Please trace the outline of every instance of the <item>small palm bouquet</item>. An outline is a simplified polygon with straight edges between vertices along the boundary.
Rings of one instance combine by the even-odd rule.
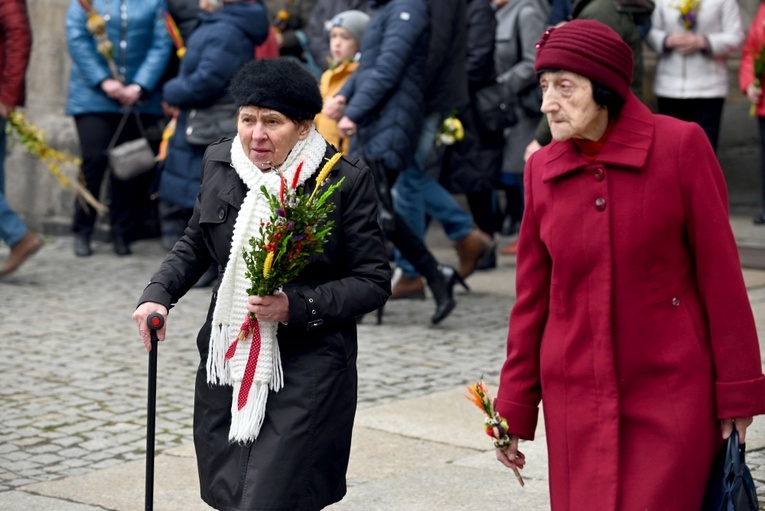
[[[63,188],[72,190],[83,205],[88,204],[101,214],[105,214],[109,210],[106,206],[97,200],[81,183],[76,180],[69,179],[62,169],[63,165],[80,166],[81,159],[62,151],[50,147],[47,142],[45,132],[36,125],[28,121],[25,115],[18,110],[10,113],[7,119],[6,132],[13,135],[29,154],[43,162],[53,176]]]
[[[692,31],[695,29],[698,19],[698,11],[700,7],[700,0],[680,0],[670,5],[678,10],[680,14],[678,22],[686,29],[684,30]]]
[[[93,4],[92,0],[77,0],[87,16],[86,26],[87,30],[92,34],[96,41],[97,50],[106,60],[113,78],[122,82],[123,78],[117,68],[114,58],[114,48],[112,43],[108,38],[106,31],[107,18],[97,12]]]
[[[437,132],[436,141],[436,146],[444,145],[448,146],[460,141],[464,138],[464,128],[455,111],[453,113],[443,120],[443,121]]]
[[[498,412],[495,410],[491,396],[487,387],[483,381],[481,380],[473,383],[468,386],[469,395],[464,396],[484,412],[485,416],[484,422],[486,434],[494,439],[494,447],[502,449],[508,447],[511,443],[511,439],[508,433],[508,424],[506,419],[500,416]],[[513,467],[514,474],[522,487],[525,485],[524,481],[518,469]]]

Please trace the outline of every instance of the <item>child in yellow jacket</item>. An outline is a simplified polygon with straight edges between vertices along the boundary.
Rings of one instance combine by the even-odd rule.
[[[363,34],[370,17],[364,12],[356,10],[349,10],[336,15],[331,22],[331,29],[329,33],[331,55],[329,69],[322,74],[320,82],[320,90],[325,102],[339,92],[346,81],[357,68],[359,64],[360,48]],[[314,121],[317,129],[322,136],[339,150],[348,153],[350,138],[341,138],[337,126],[337,122],[327,117],[323,112],[316,116]]]

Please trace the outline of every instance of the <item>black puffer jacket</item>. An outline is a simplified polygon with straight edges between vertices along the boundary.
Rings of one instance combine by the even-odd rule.
[[[421,86],[426,57],[429,26],[426,3],[421,0],[391,0],[380,7],[377,13],[370,21],[365,31],[361,47],[361,60],[357,70],[342,88],[340,94],[347,98],[348,103],[345,114],[359,126],[358,132],[351,145],[351,151],[365,158],[382,158],[387,168],[393,171],[401,171],[411,162],[423,122],[423,91]]]

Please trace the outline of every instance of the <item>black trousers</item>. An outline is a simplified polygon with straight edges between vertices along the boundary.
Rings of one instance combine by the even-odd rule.
[[[439,271],[437,261],[425,244],[424,240],[420,239],[411,229],[406,220],[397,213],[395,213],[395,229],[385,233],[386,236],[401,253],[404,258],[411,263],[417,272],[431,282]]]
[[[723,107],[725,98],[695,98],[681,99],[661,97],[657,97],[657,107],[660,114],[668,115],[686,121],[695,122],[700,125],[705,132],[716,153],[719,136]]]
[[[99,198],[101,189],[108,167],[107,148],[118,127],[123,114],[115,113],[78,114],[74,117],[79,139],[82,159],[80,178],[93,196]],[[108,200],[111,235],[129,240],[141,237],[141,233],[136,230],[146,216],[147,209],[153,207],[149,197],[149,191],[155,172],[149,172],[133,179],[125,180],[111,179]],[[91,206],[82,204],[78,199],[75,206],[72,231],[77,234],[91,235],[96,221],[97,213]],[[130,115],[116,143],[117,144],[138,138],[141,134],[135,115]],[[159,120],[158,116],[140,114],[142,127],[154,126]],[[155,152],[158,147],[158,140],[153,142]]]

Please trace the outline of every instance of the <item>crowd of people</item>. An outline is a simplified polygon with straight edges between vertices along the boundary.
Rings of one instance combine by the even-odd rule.
[[[72,0],[66,18],[67,42],[72,62],[66,113],[74,118],[82,154],[81,181],[96,198],[108,183],[109,227],[115,255],[128,256],[135,239],[158,235],[169,252],[141,296],[132,318],[149,350],[148,316],[168,311],[194,285],[214,285],[210,308],[197,338],[200,360],[195,395],[195,437],[202,498],[217,510],[320,509],[343,498],[356,400],[357,321],[392,299],[434,298],[433,325],[441,322],[457,307],[453,291],[473,274],[497,266],[497,255],[517,255],[517,301],[513,308],[496,407],[508,420],[509,444],[497,448],[497,459],[512,469],[527,464],[517,441],[534,439],[539,402],[545,400],[552,509],[700,508],[714,455],[723,438],[735,431],[743,440],[754,415],[765,413],[765,390],[756,335],[730,227],[724,178],[715,154],[728,82],[727,57],[743,48],[739,85],[758,117],[765,162],[765,104],[762,87],[765,6],[761,6],[747,37],[735,0],[704,0],[681,6],[672,0],[105,0]],[[272,294],[244,293],[253,274],[241,252],[271,215],[269,197],[284,197],[286,186],[314,191],[331,182],[335,190],[328,216],[332,230],[323,251]],[[24,0],[2,2],[0,113],[3,121],[22,101],[31,39]],[[4,202],[0,157],[0,236],[12,248],[0,276],[13,272],[43,244]],[[123,177],[116,172],[116,149],[144,137],[160,162]],[[75,255],[89,257],[98,211],[77,202],[72,223]],[[457,265],[438,262],[424,240],[434,219],[454,244]],[[643,103],[643,44],[659,56],[653,85],[659,115]],[[486,98],[500,97],[501,123],[487,117]],[[672,455],[660,466],[641,449],[644,444]],[[517,235],[516,241],[498,249],[496,235]],[[597,495],[588,490],[593,479],[603,486]],[[753,220],[765,225],[765,211]]]
[[[99,198],[106,182],[110,235],[116,255],[129,255],[132,240],[160,235],[164,246],[171,249],[188,221],[198,191],[200,162],[206,145],[186,138],[188,115],[230,103],[226,90],[233,73],[250,59],[283,56],[299,61],[320,80],[325,106],[316,120],[320,133],[339,149],[383,168],[400,232],[387,232],[395,265],[392,298],[424,298],[426,284],[442,310],[454,308],[453,288],[475,271],[495,268],[498,254],[515,255],[517,240],[498,249],[496,234],[516,236],[524,210],[522,175],[527,157],[552,139],[541,106],[533,67],[536,41],[546,28],[567,19],[594,19],[612,27],[635,54],[632,90],[643,99],[643,45],[659,55],[653,87],[659,112],[701,124],[716,149],[728,81],[726,58],[741,48],[745,35],[736,1],[706,0],[703,8],[683,14],[674,2],[646,0],[464,0],[433,2],[410,0],[94,0],[90,12],[74,1],[67,12],[66,35],[72,66],[66,112],[75,120],[82,158],[81,179],[90,193]],[[126,141],[144,136],[158,153],[162,128],[172,118],[174,129],[164,160],[154,169],[122,180],[109,173],[109,150]],[[515,109],[515,124],[500,130],[486,130],[476,110],[476,95],[499,82]],[[423,237],[432,219],[438,222],[455,245],[458,264],[452,269],[440,264],[429,253]],[[92,254],[91,239],[98,215],[94,208],[78,201],[74,207],[75,254],[85,257]],[[755,103],[760,99],[753,63],[760,46],[756,19],[742,54],[740,89]],[[17,246],[5,270],[13,271],[41,245],[39,237],[17,226],[20,220],[9,219],[9,246]],[[444,120],[456,113],[465,131],[463,140],[441,148],[435,141]],[[167,28],[166,11],[176,20],[184,52],[181,59],[171,47],[179,42]],[[104,36],[100,39],[88,21],[93,13],[101,15]],[[330,46],[343,36],[354,43],[339,53]],[[109,43],[115,58],[107,62],[98,41]],[[212,267],[200,285],[214,283],[217,271]],[[756,215],[754,222],[765,225],[765,212]],[[333,26],[348,33],[330,36]],[[18,81],[4,90],[19,90]],[[455,201],[454,194],[464,195],[465,201]],[[381,23],[386,16],[398,24]]]

